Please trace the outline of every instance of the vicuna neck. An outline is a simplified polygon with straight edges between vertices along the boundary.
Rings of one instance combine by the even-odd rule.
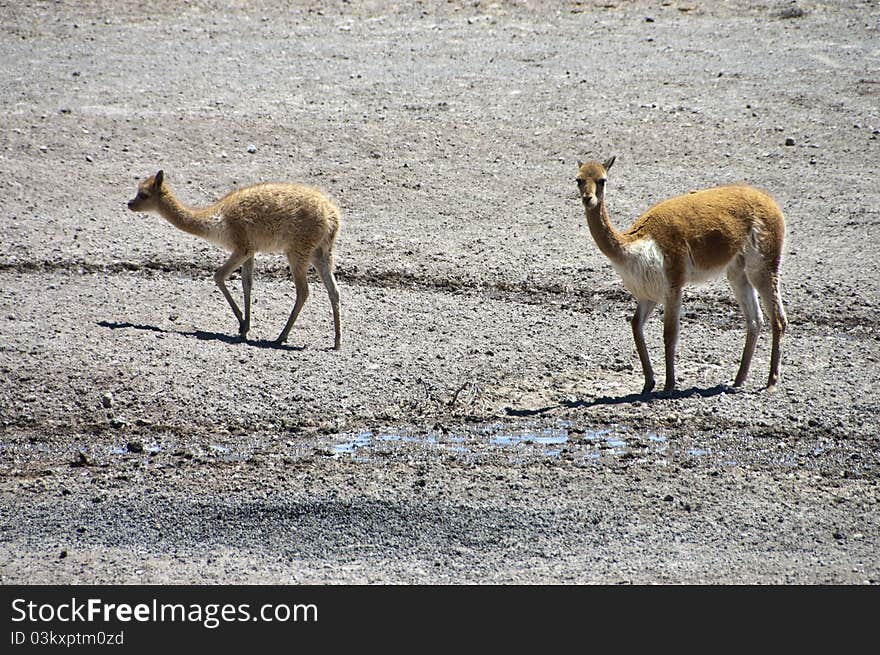
[[[622,235],[611,223],[604,200],[598,203],[595,208],[586,208],[587,222],[594,240],[602,253],[614,263],[623,263],[625,258]]]
[[[158,206],[158,212],[167,220],[177,228],[194,235],[207,238],[211,223],[208,219],[212,212],[212,207],[200,209],[189,208],[181,203],[170,190],[163,188]]]

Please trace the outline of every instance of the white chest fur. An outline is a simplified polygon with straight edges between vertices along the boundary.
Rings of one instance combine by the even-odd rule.
[[[664,299],[667,287],[667,281],[665,270],[664,255],[653,239],[644,239],[626,246],[628,256],[623,264],[611,263],[621,277],[624,285],[631,294],[638,299],[644,299],[662,303]]]

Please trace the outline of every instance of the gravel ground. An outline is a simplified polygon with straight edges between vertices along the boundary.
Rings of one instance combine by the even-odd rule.
[[[876,584],[880,578],[880,406],[878,402],[880,299],[880,9],[875,1],[400,2],[157,2],[0,2],[0,583],[513,583]],[[578,160],[615,154],[607,203],[620,228],[661,198],[741,180],[771,190],[788,217],[782,292],[789,318],[780,385],[773,394],[761,391],[769,363],[769,331],[763,333],[745,392],[729,392],[745,335],[743,319],[724,280],[686,291],[678,361],[679,390],[672,398],[638,396],[643,379],[627,321],[635,305],[591,239],[573,181]],[[330,301],[313,275],[311,296],[285,347],[273,346],[294,298],[283,257],[257,255],[252,330],[246,343],[211,277],[226,257],[219,248],[125,207],[139,180],[161,168],[182,201],[201,206],[244,184],[285,179],[320,186],[344,212],[337,256],[343,315],[343,348],[333,352]],[[662,372],[661,320],[656,314],[645,331],[656,368]]]

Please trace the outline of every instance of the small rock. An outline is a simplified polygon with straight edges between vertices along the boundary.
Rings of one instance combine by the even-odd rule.
[[[674,499],[675,498],[671,495],[666,495],[663,500],[665,501],[663,502],[672,502]]]
[[[84,452],[80,451],[77,455],[77,458],[69,465],[72,467],[80,467],[91,466],[92,462]]]
[[[127,443],[126,447],[129,452],[134,453],[144,453],[144,446],[142,442],[136,441],[131,442]]]
[[[257,152],[257,149],[255,145],[251,144],[252,145],[248,145],[247,150],[248,153],[253,154]]]
[[[788,19],[801,18],[807,15],[807,12],[803,9],[794,5],[793,7],[789,7],[779,12],[778,16],[783,19]]]
[[[103,407],[108,409],[112,407],[113,403],[113,397],[112,393],[108,391],[103,394],[101,398],[101,403]]]
[[[66,558],[68,554],[66,550],[62,550],[59,554],[58,558],[61,559],[62,559]]]
[[[794,146],[796,142],[795,143],[795,139],[791,137],[787,137],[785,140],[785,145],[788,146]]]

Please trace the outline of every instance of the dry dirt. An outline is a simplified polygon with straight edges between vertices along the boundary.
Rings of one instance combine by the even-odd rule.
[[[876,2],[742,0],[530,2],[109,2],[0,2],[0,583],[639,583],[876,584],[880,578],[880,407],[878,402],[880,299],[880,11]],[[591,239],[573,181],[578,159],[618,156],[607,190],[612,218],[621,228],[662,197],[741,180],[771,190],[788,216],[782,290],[790,321],[778,391],[765,393],[770,334],[764,331],[745,392],[729,392],[744,338],[744,323],[724,280],[686,291],[678,365],[680,391],[671,398],[638,396],[643,381],[627,321],[635,305]],[[184,202],[204,205],[238,185],[283,179],[318,185],[338,201],[345,221],[336,251],[343,312],[343,349],[333,352],[330,302],[314,276],[311,296],[285,347],[272,346],[294,299],[283,258],[258,254],[251,340],[239,342],[235,320],[211,278],[226,254],[152,216],[125,210],[138,181],[160,168]],[[662,371],[661,318],[655,314],[646,330],[655,368]]]

